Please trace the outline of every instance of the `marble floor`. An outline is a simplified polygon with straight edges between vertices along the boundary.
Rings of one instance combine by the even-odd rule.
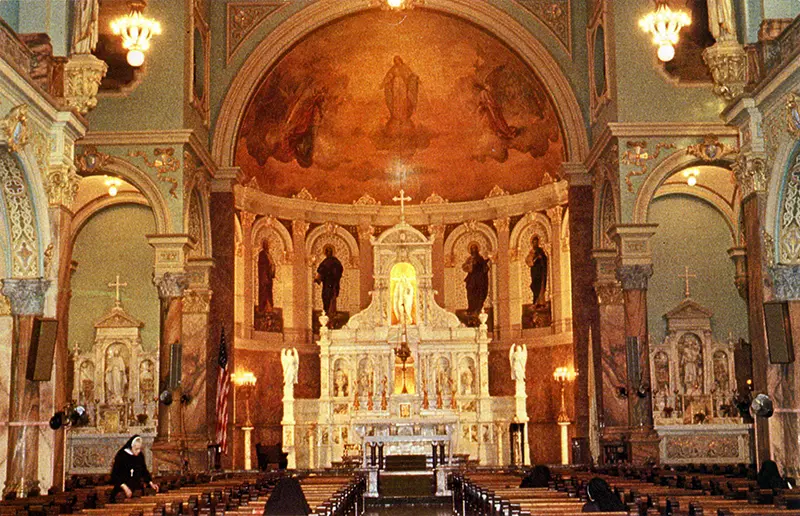
[[[400,505],[396,505],[385,507],[375,507],[367,509],[365,513],[366,516],[431,516],[451,516],[451,506],[447,504],[445,505],[410,505],[406,506]]]

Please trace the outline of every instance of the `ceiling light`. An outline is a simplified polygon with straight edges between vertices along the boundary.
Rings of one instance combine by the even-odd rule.
[[[649,13],[640,19],[639,24],[643,31],[652,34],[653,38],[653,42],[658,48],[657,54],[659,59],[664,62],[670,61],[675,56],[675,51],[674,46],[678,43],[680,30],[684,27],[691,24],[691,18],[687,12],[682,10],[673,11],[668,4],[668,0],[655,0],[655,10]]]
[[[111,197],[115,197],[118,194],[120,186],[122,185],[122,181],[119,178],[106,176],[104,183],[108,189],[108,193]]]
[[[160,35],[162,31],[160,23],[153,19],[145,17],[142,13],[147,3],[143,0],[130,0],[128,4],[131,10],[129,14],[116,19],[110,23],[113,34],[122,36],[122,47],[127,50],[127,61],[133,67],[138,67],[143,64],[146,52],[150,47],[150,40],[153,35]]]

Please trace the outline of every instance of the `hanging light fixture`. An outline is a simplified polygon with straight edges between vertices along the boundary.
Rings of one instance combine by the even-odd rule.
[[[373,0],[373,5],[376,5],[384,9],[395,10],[403,10],[410,9],[416,6],[422,5],[424,2],[424,0]]]
[[[127,50],[127,62],[134,67],[138,67],[143,64],[146,52],[150,47],[150,40],[153,35],[160,35],[162,31],[160,23],[153,19],[144,16],[143,11],[146,6],[146,0],[129,0],[128,5],[131,10],[129,14],[116,19],[110,23],[113,34],[122,36],[122,47]]]
[[[699,172],[699,170],[695,168],[684,170],[683,174],[686,179],[689,186],[695,186],[697,183]]]
[[[114,197],[118,194],[120,186],[122,185],[122,181],[119,178],[106,176],[104,183],[107,188],[108,188],[108,192],[109,196]]]
[[[670,61],[675,56],[675,51],[674,46],[678,43],[680,30],[684,27],[691,24],[691,18],[687,12],[683,10],[679,10],[673,11],[669,6],[668,0],[655,0],[655,11],[649,13],[639,20],[639,24],[643,31],[647,33],[651,33],[653,37],[653,43],[658,46],[657,54],[659,59],[664,62]]]

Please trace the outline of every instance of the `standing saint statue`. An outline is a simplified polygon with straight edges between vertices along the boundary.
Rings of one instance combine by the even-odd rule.
[[[106,367],[106,402],[111,403],[122,403],[125,397],[127,382],[127,374],[125,361],[121,354],[119,349],[115,349],[107,356]]]
[[[412,314],[414,299],[414,286],[409,278],[404,276],[397,278],[395,285],[393,295],[393,308],[395,315],[400,323],[407,324],[413,323]]]
[[[99,0],[73,0],[72,21],[71,54],[91,54],[96,47],[98,39],[99,29],[98,21],[99,5]]]
[[[316,273],[314,282],[322,285],[322,295],[323,311],[329,316],[336,313],[336,301],[338,297],[340,289],[340,281],[343,274],[343,266],[339,259],[334,256],[334,248],[329,245],[324,248],[324,253],[325,257],[318,267]]]
[[[533,296],[533,305],[541,305],[545,303],[545,297],[547,282],[548,266],[548,259],[546,253],[539,245],[539,236],[534,234],[531,240],[531,249],[526,258],[526,263],[530,268],[530,273],[531,281],[530,286]]]
[[[293,397],[294,385],[298,383],[299,356],[296,348],[284,348],[281,352],[281,364],[283,369],[284,389],[284,397],[291,399]]]
[[[476,314],[480,312],[488,295],[489,281],[488,277],[490,261],[481,256],[479,247],[477,243],[472,243],[469,247],[470,256],[466,260],[462,266],[462,270],[466,271],[465,283],[468,302],[468,311]]]
[[[737,40],[735,14],[733,9],[732,0],[707,0],[708,13],[709,17],[709,28],[712,35],[717,42],[731,40]]]
[[[526,378],[527,348],[525,344],[512,344],[509,350],[509,358],[511,369],[511,378],[517,382],[524,382]]]
[[[385,101],[389,111],[390,117],[386,127],[387,136],[398,136],[413,131],[414,127],[411,118],[416,108],[419,85],[419,78],[402,59],[399,55],[393,58],[393,65],[385,75],[382,86],[384,91]]]
[[[274,307],[273,298],[273,286],[275,274],[275,268],[270,257],[268,243],[265,239],[262,243],[262,248],[259,253],[257,270],[258,278],[258,298],[257,311],[264,313],[271,311]]]

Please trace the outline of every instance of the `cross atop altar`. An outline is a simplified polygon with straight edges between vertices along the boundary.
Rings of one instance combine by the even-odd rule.
[[[117,307],[121,306],[120,287],[125,287],[129,286],[127,282],[121,283],[120,280],[120,275],[116,273],[116,278],[115,282],[108,283],[108,288],[115,288],[115,306]]]
[[[401,214],[401,223],[405,223],[405,202],[413,200],[411,199],[413,198],[405,196],[404,189],[401,189],[399,193],[400,193],[399,197],[395,196],[392,200],[396,202],[400,202]]]

